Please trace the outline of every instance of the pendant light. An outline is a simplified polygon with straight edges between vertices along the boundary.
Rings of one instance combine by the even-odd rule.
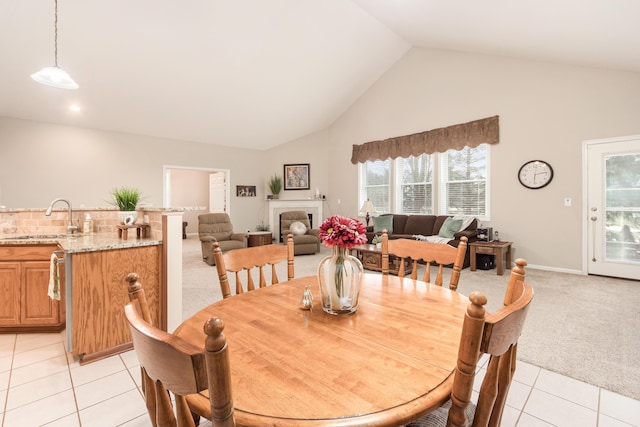
[[[58,67],[57,55],[58,17],[58,1],[55,0],[55,10],[54,33],[54,49],[55,66],[44,67],[42,70],[30,75],[32,79],[39,83],[50,86],[63,89],[76,89],[80,86],[71,78],[67,72]]]

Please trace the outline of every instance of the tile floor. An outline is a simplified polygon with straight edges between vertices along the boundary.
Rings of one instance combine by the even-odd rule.
[[[139,387],[140,371],[135,353],[131,351],[81,366],[65,351],[63,334],[0,334],[0,404],[3,427],[25,426],[76,427],[122,426],[133,427],[150,425]],[[576,380],[524,363],[520,363],[510,391],[502,425],[506,427],[515,426],[640,427],[640,402]],[[481,368],[477,375],[484,375]],[[211,425],[207,422],[203,426]]]

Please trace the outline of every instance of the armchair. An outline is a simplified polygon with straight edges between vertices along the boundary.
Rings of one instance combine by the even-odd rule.
[[[311,229],[309,218],[306,212],[302,211],[289,211],[281,213],[280,222],[280,229],[281,237],[286,237],[290,232],[293,236],[294,248],[294,255],[313,254],[320,252],[320,241],[318,229]],[[295,225],[291,230],[293,223],[302,223],[306,230],[298,230]]]
[[[199,223],[198,228],[199,238],[201,242],[203,260],[210,265],[215,265],[215,261],[213,252],[213,243],[218,242],[220,248],[223,252],[234,249],[242,248],[246,247],[247,241],[247,237],[246,233],[233,233],[233,226],[230,221],[229,215],[225,213],[211,213],[198,216]]]

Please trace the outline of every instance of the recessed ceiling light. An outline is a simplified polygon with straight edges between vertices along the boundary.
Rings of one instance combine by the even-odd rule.
[[[69,106],[69,108],[71,111],[78,112],[81,110],[80,106],[76,104],[73,104]]]

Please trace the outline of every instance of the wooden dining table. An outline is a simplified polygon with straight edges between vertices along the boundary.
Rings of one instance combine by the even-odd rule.
[[[467,297],[449,289],[419,281],[393,276],[364,273],[358,308],[354,314],[332,315],[322,311],[317,276],[304,277],[244,293],[213,303],[190,317],[176,329],[175,334],[198,346],[204,346],[203,323],[215,315],[224,321],[230,360],[235,421],[240,426],[396,426],[404,424],[434,410],[448,399],[452,386],[463,319],[468,302]],[[305,286],[309,286],[314,296],[312,310],[302,310],[300,306]]]

